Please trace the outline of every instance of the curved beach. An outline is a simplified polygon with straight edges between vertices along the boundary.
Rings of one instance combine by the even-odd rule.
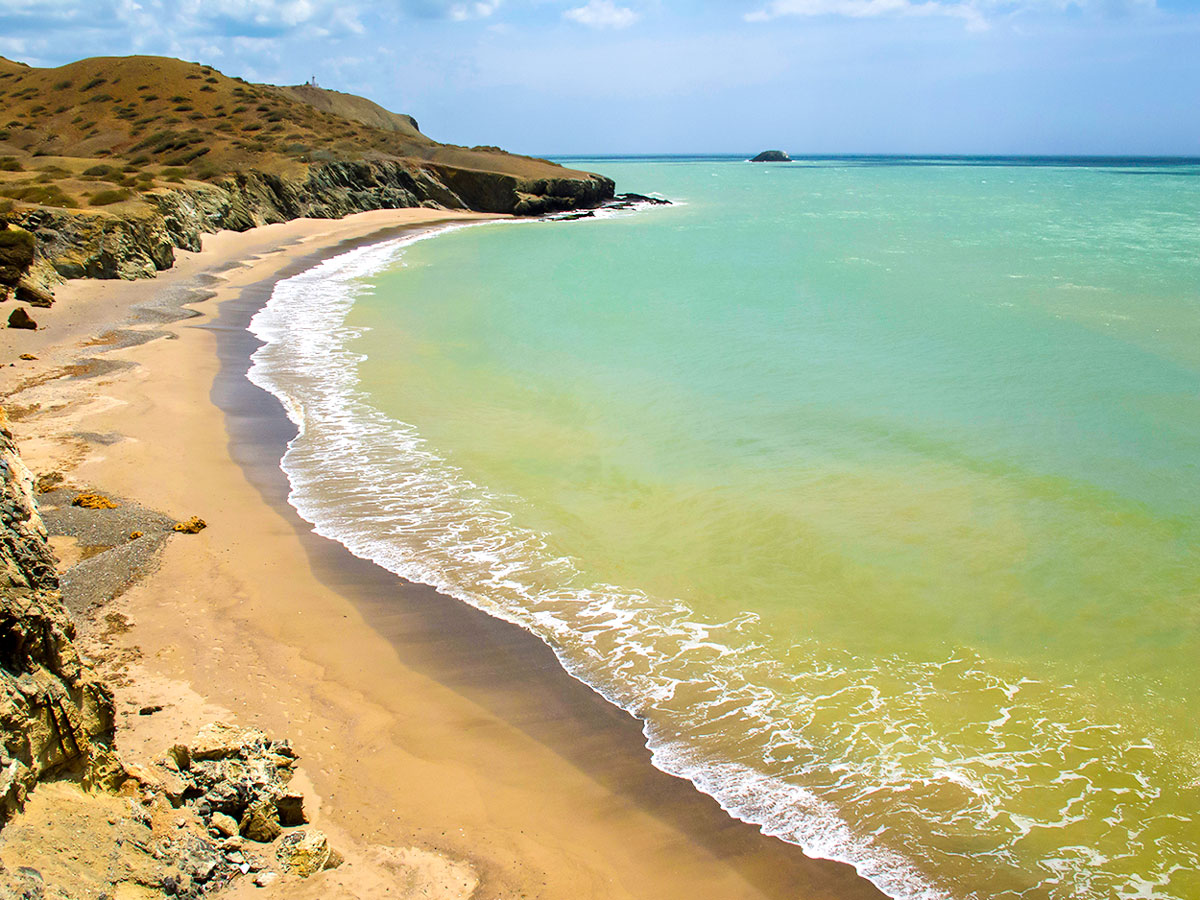
[[[337,222],[306,220],[206,238],[205,248],[151,282],[70,282],[36,334],[3,337],[10,358],[27,349],[41,359],[6,372],[3,384],[20,446],[34,472],[62,470],[73,480],[181,518],[198,514],[210,524],[200,535],[170,541],[157,571],[132,586],[105,615],[122,615],[128,624],[104,635],[129,673],[118,690],[123,750],[148,756],[163,752],[187,727],[220,713],[292,740],[319,804],[317,820],[346,851],[350,865],[313,879],[298,896],[357,896],[396,888],[378,880],[381,847],[432,850],[475,874],[478,896],[649,898],[845,898],[882,896],[847,865],[809,859],[795,848],[728,817],[713,800],[652,767],[638,723],[565,673],[547,647],[525,632],[424,587],[406,583],[313,533],[286,503],[287,485],[278,461],[294,430],[278,403],[244,378],[257,342],[245,328],[278,281],[361,243],[391,239],[403,230],[481,218],[420,209],[363,213]],[[194,317],[162,326],[155,311],[196,301]],[[171,724],[136,715],[150,701],[175,712]],[[106,365],[54,373],[96,353],[102,343]],[[461,896],[446,878],[437,896]],[[129,332],[167,332],[149,341]]]

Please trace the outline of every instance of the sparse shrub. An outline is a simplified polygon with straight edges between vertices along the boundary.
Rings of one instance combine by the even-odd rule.
[[[130,192],[123,189],[108,190],[101,191],[91,196],[88,201],[90,206],[104,206],[123,201],[129,198]]]
[[[202,85],[199,90],[202,92],[214,93],[216,89],[208,85]]]
[[[62,105],[55,109],[54,114],[62,114],[70,109],[70,105]]]
[[[0,171],[16,172],[23,171],[24,168],[17,158],[10,156],[0,158]]]
[[[175,112],[188,112],[194,110],[194,106],[190,104],[184,103],[178,105],[173,108]]]
[[[247,111],[248,107],[243,105],[239,105],[232,110],[232,114],[239,114]]]
[[[263,126],[261,123],[255,122],[251,122],[243,126],[243,131],[250,132],[261,130]]]
[[[101,164],[84,169],[83,175],[88,176],[102,177],[110,174],[114,171],[112,166]]]
[[[13,186],[0,189],[0,195],[24,202],[48,206],[67,207],[74,207],[78,204],[56,185],[28,185],[24,186]]]
[[[54,84],[53,89],[57,91],[65,90],[71,87],[73,83],[70,79],[64,79]]]
[[[102,84],[107,83],[107,79],[103,77],[97,76],[85,84],[80,90],[83,92],[89,91]]]
[[[181,103],[186,102],[189,98],[185,96],[181,95],[177,95],[170,98],[170,102],[177,103]]]
[[[145,102],[151,102],[155,101],[159,99],[159,95],[155,94],[149,94],[142,98]]]
[[[210,151],[210,147],[201,147],[187,153],[178,155],[167,160],[168,165],[174,167],[179,167],[184,166],[205,155]]]
[[[111,94],[101,93],[92,96],[88,102],[97,103],[108,102],[114,99]]]
[[[31,233],[23,230],[0,230],[0,256],[6,263],[18,268],[26,268],[32,263],[35,246],[35,238]]]
[[[135,157],[131,161],[131,165],[138,167],[145,166],[151,161],[149,156],[143,154]]]

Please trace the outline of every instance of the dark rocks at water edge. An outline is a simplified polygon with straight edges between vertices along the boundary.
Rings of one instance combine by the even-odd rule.
[[[630,210],[645,206],[659,206],[672,205],[670,200],[633,193],[626,193],[615,196],[598,208],[602,210]],[[579,219],[595,217],[597,210],[590,209],[578,212],[571,212],[555,214],[547,217],[556,221],[570,221]]]
[[[786,152],[779,150],[766,150],[749,160],[751,162],[792,162],[791,157]]]

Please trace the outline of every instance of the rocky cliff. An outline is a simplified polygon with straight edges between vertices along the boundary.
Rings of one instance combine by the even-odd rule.
[[[158,57],[118,57],[83,60],[50,70],[0,59],[0,156],[0,220],[19,224],[37,237],[38,250],[31,285],[41,289],[56,277],[142,277],[171,265],[175,248],[197,249],[202,232],[250,227],[302,217],[332,218],[367,210],[422,206],[530,216],[596,207],[613,198],[614,184],[609,178],[491,147],[466,147],[436,142],[420,132],[411,117],[389,111],[367,99],[308,86],[288,87],[250,84],[203,65]]]
[[[114,719],[112,694],[80,656],[74,645],[75,629],[62,603],[54,559],[33,495],[33,477],[18,456],[11,434],[0,426],[0,624],[0,821],[0,826],[20,809],[30,789],[40,780],[52,777],[73,779],[88,785],[105,785],[125,775],[112,750]]]
[[[190,183],[145,194],[146,207],[117,214],[87,213],[48,207],[33,207],[9,214],[12,221],[37,237],[37,258],[64,278],[126,278],[149,277],[173,264],[175,249],[200,250],[202,234],[225,229],[239,231],[301,217],[334,218],[362,211],[422,206],[524,215],[535,215],[597,206],[613,197],[614,182],[602,176],[526,179],[507,174],[392,160],[314,163],[302,177],[252,171],[229,176],[210,183]]]

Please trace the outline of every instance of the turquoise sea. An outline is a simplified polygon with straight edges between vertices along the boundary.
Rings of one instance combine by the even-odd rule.
[[[552,646],[568,670],[641,719],[657,766],[690,779],[732,813],[816,855],[850,862],[895,899],[1200,898],[1200,161],[819,159],[776,165],[698,158],[570,161],[616,178],[618,189],[663,195],[676,204],[572,221],[502,222],[359,248],[282,283],[251,327],[263,341],[250,378],[279,396],[301,429],[283,461],[299,513],[354,552],[524,626]]]

